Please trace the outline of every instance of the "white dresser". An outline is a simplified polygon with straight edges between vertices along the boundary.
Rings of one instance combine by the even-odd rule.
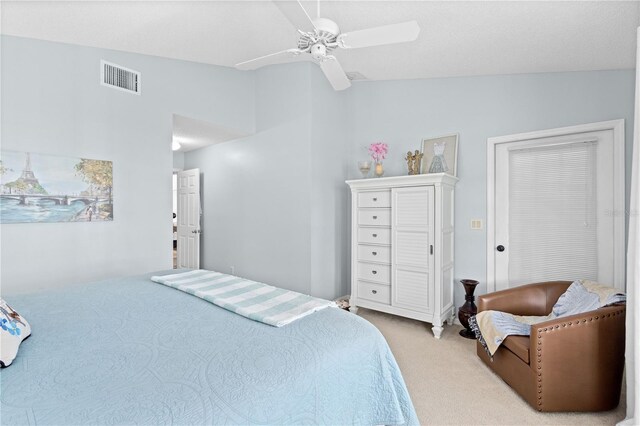
[[[446,174],[424,174],[420,175],[352,180],[345,182],[350,186],[352,196],[351,311],[356,313],[358,306],[411,318],[431,323],[434,336],[440,338],[445,320],[452,324],[455,313],[453,301],[454,229],[454,188],[457,178]]]

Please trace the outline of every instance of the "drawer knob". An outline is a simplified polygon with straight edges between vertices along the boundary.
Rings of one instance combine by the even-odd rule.
[[[375,202],[377,202],[377,198],[374,197],[373,200]]]
[[[373,216],[373,219],[376,220],[377,218],[377,216]]]
[[[377,294],[377,290],[372,290],[372,294]]]
[[[376,270],[372,270],[372,274],[375,274],[373,275],[377,274],[377,271]]]
[[[377,252],[373,251],[375,252],[372,252],[372,255],[375,256],[377,255]]]
[[[374,238],[377,237],[377,234],[372,234],[372,235]]]

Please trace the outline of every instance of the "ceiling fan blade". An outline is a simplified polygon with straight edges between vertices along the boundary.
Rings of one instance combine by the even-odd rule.
[[[301,50],[297,49],[290,49],[286,50],[263,56],[236,64],[235,67],[240,70],[253,70],[267,65],[291,62],[300,61],[307,61],[312,60],[310,56]]]
[[[420,31],[418,23],[414,21],[377,27],[346,33],[339,35],[337,41],[339,46],[343,48],[359,48],[412,41],[416,40]]]
[[[273,1],[274,4],[291,23],[295,28],[307,32],[314,32],[316,28],[312,18],[310,16],[300,1]]]
[[[321,68],[321,69],[333,87],[336,91],[343,90],[351,86],[351,82],[347,77],[343,69],[336,58],[330,55],[325,57],[325,59],[319,63]]]

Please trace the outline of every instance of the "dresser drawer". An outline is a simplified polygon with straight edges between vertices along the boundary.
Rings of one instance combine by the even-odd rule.
[[[385,263],[391,264],[391,251],[390,247],[384,246],[358,245],[358,260],[363,261],[369,261]]]
[[[382,285],[362,282],[358,282],[358,298],[364,299],[380,303],[389,305],[391,303],[390,292],[390,287]]]
[[[391,226],[391,209],[385,209],[359,209],[358,214],[358,224],[366,226]]]
[[[366,280],[388,285],[390,284],[391,270],[390,265],[385,265],[368,263],[364,262],[359,262],[357,267],[358,271],[358,279]]]
[[[381,207],[387,208],[391,207],[391,192],[388,190],[384,190],[380,191],[374,191],[358,192],[358,207],[362,208]]]
[[[368,228],[360,227],[358,230],[358,243],[365,243],[384,244],[389,245],[391,241],[391,230],[387,228]]]

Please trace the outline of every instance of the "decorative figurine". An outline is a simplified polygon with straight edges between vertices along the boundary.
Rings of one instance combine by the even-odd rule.
[[[408,173],[409,175],[413,175],[420,174],[422,156],[424,155],[417,149],[413,155],[409,150],[405,159],[407,161]]]
[[[408,151],[406,156],[405,159],[407,161],[408,173],[409,175],[413,175],[414,173],[413,166],[414,158],[411,152],[412,151]]]
[[[416,150],[414,156],[414,163],[413,167],[414,171],[414,174],[420,174],[421,172],[421,164],[424,154],[422,153],[418,150]]]

